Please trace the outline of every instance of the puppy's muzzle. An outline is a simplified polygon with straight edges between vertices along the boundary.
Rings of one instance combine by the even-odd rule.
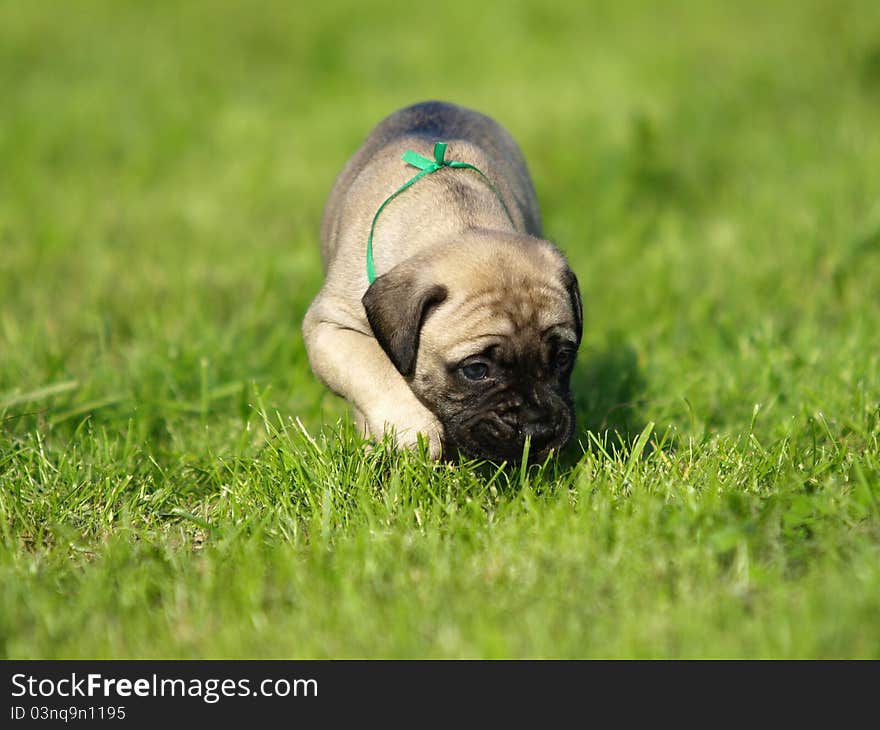
[[[543,459],[553,449],[559,450],[567,443],[573,430],[573,414],[567,406],[556,409],[515,413],[497,411],[479,414],[469,419],[459,428],[450,430],[448,434],[451,444],[468,456],[499,461],[504,460],[516,462],[521,459],[526,440],[530,440],[529,457],[532,461]]]
[[[524,438],[530,439],[530,447],[537,453],[548,450],[556,443],[565,437],[565,431],[564,424],[558,419],[554,422],[547,422],[546,418],[525,423],[521,430]]]

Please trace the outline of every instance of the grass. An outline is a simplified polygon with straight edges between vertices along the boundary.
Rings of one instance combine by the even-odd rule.
[[[0,657],[880,657],[880,6],[872,2],[623,3],[449,3],[437,6],[324,2],[296,8],[284,2],[146,3],[87,0],[76,4],[6,3],[0,13]],[[549,236],[567,252],[586,296],[587,328],[574,378],[579,424],[577,442],[559,460],[527,470],[486,464],[434,465],[418,454],[366,448],[347,419],[346,407],[310,375],[298,325],[322,278],[316,235],[323,202],[336,173],[374,123],[398,106],[426,98],[446,98],[490,112],[514,133],[530,162]]]

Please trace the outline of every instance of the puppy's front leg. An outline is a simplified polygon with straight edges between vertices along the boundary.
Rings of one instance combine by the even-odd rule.
[[[313,371],[329,388],[349,401],[360,414],[370,435],[379,439],[385,431],[393,431],[396,444],[412,448],[417,442],[417,434],[422,433],[428,442],[430,456],[439,458],[442,448],[443,429],[439,421],[414,395],[403,377],[394,366],[373,336],[340,322],[321,318],[321,306],[312,306],[304,319],[303,330],[308,355]]]

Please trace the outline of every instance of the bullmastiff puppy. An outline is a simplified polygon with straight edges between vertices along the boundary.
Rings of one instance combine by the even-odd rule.
[[[326,203],[320,232],[326,281],[304,317],[303,330],[311,369],[322,382],[351,403],[363,434],[378,438],[388,431],[399,446],[413,446],[421,433],[433,458],[457,454],[496,461],[520,459],[528,438],[531,458],[540,459],[565,445],[574,431],[574,414],[569,382],[584,324],[578,282],[559,249],[542,237],[541,214],[525,161],[511,135],[489,116],[450,103],[426,102],[398,110],[379,124],[341,171]]]

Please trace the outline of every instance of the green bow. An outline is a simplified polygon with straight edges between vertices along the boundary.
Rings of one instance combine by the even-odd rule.
[[[434,146],[434,160],[408,150],[404,153],[401,159],[408,164],[419,169],[419,173],[405,183],[387,198],[381,205],[373,218],[367,244],[366,257],[366,269],[368,281],[371,285],[376,278],[372,243],[377,220],[384,209],[392,200],[424,176],[431,174],[444,167],[474,170],[486,181],[498,199],[511,223],[515,226],[513,219],[505,202],[496,188],[483,172],[473,165],[459,161],[446,161],[445,156],[447,143],[437,141]]]
[[[407,150],[403,155],[401,159],[408,164],[423,171],[413,179],[415,180],[424,175],[434,172],[444,166],[448,166],[452,167],[463,164],[445,160],[445,155],[448,144],[444,142],[436,142],[434,148],[434,159],[432,160],[417,153],[411,150]]]

